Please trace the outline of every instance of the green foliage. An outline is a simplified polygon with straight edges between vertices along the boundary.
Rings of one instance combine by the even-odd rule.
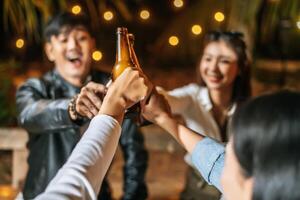
[[[0,61],[0,126],[7,125],[15,125],[16,121],[16,112],[15,108],[14,91],[13,81],[12,77],[14,74],[14,70],[18,68],[19,68],[20,64],[21,63],[19,63],[12,59],[13,60]]]

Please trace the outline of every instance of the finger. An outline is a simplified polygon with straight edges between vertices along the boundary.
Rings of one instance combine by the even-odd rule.
[[[89,111],[89,110],[84,104],[81,103],[78,105],[78,109],[76,106],[76,110],[78,110],[77,112],[82,116],[87,117],[91,119],[94,115],[94,114]]]
[[[90,119],[91,119],[96,115],[92,113],[91,113],[88,108],[84,107],[83,110],[84,113],[86,113],[86,116]]]
[[[97,83],[93,82],[90,82],[84,87],[87,88],[88,91],[94,91],[92,92],[101,94],[105,93],[106,89],[106,88],[107,87],[102,84]]]
[[[95,107],[97,110],[97,112],[100,108],[102,103],[102,101],[99,96],[94,93],[95,92],[90,91],[86,93],[86,96],[89,100]]]
[[[95,115],[98,113],[98,109],[97,108],[89,99],[89,98],[84,97],[86,96],[81,96],[81,98],[79,100],[79,104],[81,104],[85,106],[89,111],[90,112]]]

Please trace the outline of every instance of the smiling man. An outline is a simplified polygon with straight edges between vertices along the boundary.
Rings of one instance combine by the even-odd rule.
[[[45,49],[48,59],[54,63],[55,68],[39,79],[30,79],[22,86],[18,90],[16,96],[17,107],[19,115],[18,119],[21,126],[26,129],[29,135],[28,149],[30,153],[28,158],[29,170],[25,181],[25,185],[23,191],[24,199],[32,199],[44,191],[46,187],[58,170],[66,161],[80,138],[87,124],[93,117],[97,115],[102,103],[102,98],[106,91],[105,85],[109,78],[109,74],[102,72],[92,70],[91,67],[92,62],[91,57],[96,42],[92,36],[92,32],[89,26],[89,21],[83,16],[66,13],[62,13],[55,16],[50,20],[45,29],[45,38],[46,40]],[[122,132],[120,142],[123,151],[125,163],[124,172],[124,200],[137,199],[144,199],[148,196],[144,179],[148,156],[143,143],[143,137],[140,133],[136,125],[129,119],[125,119],[122,126]],[[99,198],[104,200],[111,199],[108,184],[104,180]]]

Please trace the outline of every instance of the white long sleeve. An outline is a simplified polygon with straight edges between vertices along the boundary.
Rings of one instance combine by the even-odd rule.
[[[68,160],[65,164],[59,171],[43,193],[36,198],[37,200],[50,199],[96,199],[97,195],[99,192],[102,181],[110,165],[116,150],[121,132],[121,128],[118,122],[112,117],[105,115],[100,115],[93,118],[88,128],[79,142],[76,146]]]

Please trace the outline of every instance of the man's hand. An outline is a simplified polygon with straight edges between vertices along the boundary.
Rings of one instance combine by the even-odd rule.
[[[86,86],[84,86],[81,90],[76,101],[76,112],[82,116],[85,117],[92,118],[96,115],[97,115],[100,109],[102,102],[103,97],[106,93],[107,89],[104,85],[93,82],[89,82]]]
[[[150,98],[147,103],[142,108],[142,114],[144,118],[154,123],[159,125],[163,123],[165,117],[170,117],[172,116],[170,107],[167,101],[164,96],[160,94],[155,90],[154,90],[149,98]]]

